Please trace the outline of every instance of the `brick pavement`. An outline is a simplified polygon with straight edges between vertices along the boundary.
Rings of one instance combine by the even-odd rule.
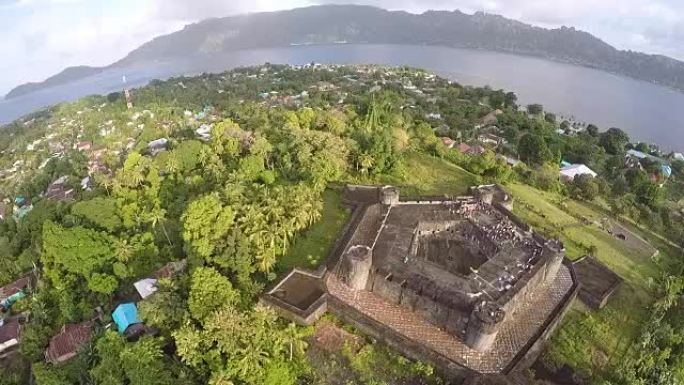
[[[538,287],[516,313],[507,315],[493,347],[485,352],[479,352],[469,348],[463,341],[432,324],[415,313],[387,302],[372,292],[364,291],[354,292],[332,274],[327,275],[326,283],[329,293],[358,311],[365,316],[385,325],[398,334],[418,342],[456,363],[481,373],[501,373],[521,349],[530,341],[549,318],[554,316],[553,312],[561,303],[568,292],[572,289],[573,283],[571,274],[566,266],[562,266],[556,279],[551,284]]]

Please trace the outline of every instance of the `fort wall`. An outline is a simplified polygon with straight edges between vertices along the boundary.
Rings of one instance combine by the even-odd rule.
[[[543,351],[545,343],[548,341],[567,313],[580,290],[580,286],[577,279],[576,273],[570,261],[566,259],[562,262],[568,269],[573,282],[571,289],[567,292],[563,299],[547,320],[538,330],[535,336],[519,351],[511,362],[506,368],[504,373],[526,370],[536,361]]]
[[[336,298],[333,295],[329,300],[329,309],[333,312],[345,322],[353,324],[362,332],[367,335],[384,343],[404,356],[413,360],[428,362],[434,365],[437,371],[446,379],[456,384],[463,382],[467,377],[477,372],[458,364],[446,357],[431,349],[421,342],[403,336],[384,324],[376,321]]]
[[[309,326],[316,322],[321,316],[327,312],[328,308],[328,301],[329,295],[326,293],[313,303],[308,309],[303,311],[294,306],[291,305],[276,297],[268,295],[263,296],[258,300],[261,304],[275,310],[278,315],[299,325],[304,326]]]

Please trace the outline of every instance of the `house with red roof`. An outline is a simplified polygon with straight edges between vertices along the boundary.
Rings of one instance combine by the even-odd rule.
[[[440,138],[445,147],[449,148],[450,149],[454,147],[456,143],[454,140],[448,137],[442,137]]]
[[[45,352],[45,357],[46,361],[55,364],[67,361],[77,355],[78,351],[87,343],[92,339],[93,329],[93,321],[87,321],[77,324],[65,325],[59,333],[51,339],[48,347]]]
[[[456,150],[463,154],[466,154],[470,151],[471,147],[467,144],[465,143],[461,143],[456,146],[455,147]]]
[[[16,351],[15,349],[18,345],[20,341],[21,329],[21,325],[19,321],[20,316],[15,318],[6,320],[0,326],[0,358],[5,357],[11,353]]]

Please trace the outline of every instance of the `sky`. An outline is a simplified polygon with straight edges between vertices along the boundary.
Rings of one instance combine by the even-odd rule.
[[[174,0],[0,0],[0,96],[15,86],[30,81],[41,81],[69,66],[81,65],[102,66],[114,62],[153,37],[182,29],[184,25],[211,17],[219,17],[251,12],[271,11],[325,3],[352,3],[373,5],[388,9],[420,13],[430,9],[447,10],[457,9],[469,13],[480,11],[498,14],[532,24],[547,27],[572,26],[591,33],[618,48],[666,55],[684,60],[684,0],[426,0]]]

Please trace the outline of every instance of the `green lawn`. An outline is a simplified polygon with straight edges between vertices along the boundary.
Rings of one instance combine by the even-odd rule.
[[[538,218],[543,215],[542,219],[546,227],[563,226],[577,224],[578,220],[564,211],[554,204],[554,200],[558,200],[558,196],[550,193],[538,190],[526,185],[514,183],[505,187],[509,193],[515,197],[514,212],[523,218],[533,212]]]
[[[471,173],[453,164],[442,159],[419,153],[413,153],[406,156],[404,163],[404,169],[401,175],[394,176],[358,177],[349,180],[350,183],[365,184],[391,184],[399,187],[402,195],[406,196],[429,195],[466,195],[469,187],[479,183],[478,177]]]
[[[324,261],[326,257],[337,237],[341,232],[350,214],[349,210],[341,206],[340,193],[339,191],[327,189],[323,194],[323,210],[321,219],[304,232],[295,237],[294,241],[287,253],[278,260],[277,269],[280,272],[285,272],[290,270],[295,267],[306,268],[315,268]]]

